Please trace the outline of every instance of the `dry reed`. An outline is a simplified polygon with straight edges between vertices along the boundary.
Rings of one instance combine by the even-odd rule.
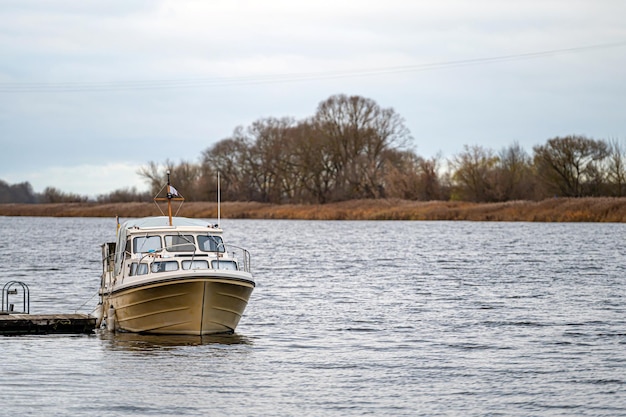
[[[555,198],[537,202],[529,201],[517,201],[497,203],[478,203],[439,201],[421,202],[391,199],[385,200],[357,200],[321,205],[290,204],[276,205],[253,202],[223,202],[221,208],[221,217],[226,218],[333,220],[455,220],[478,221],[521,221],[544,222],[626,222],[626,198]],[[154,203],[127,203],[109,204],[87,203],[61,203],[59,204],[0,204],[0,215],[9,216],[88,217],[141,217],[161,214]],[[188,202],[173,210],[180,216],[200,218],[217,218],[217,203],[201,202]]]

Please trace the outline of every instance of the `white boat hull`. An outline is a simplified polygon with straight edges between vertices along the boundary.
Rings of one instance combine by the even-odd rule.
[[[107,317],[107,322],[115,322],[115,330],[153,334],[188,335],[203,335],[233,332],[240,320],[254,287],[253,282],[222,277],[198,276],[173,278],[139,284],[114,290],[104,298],[103,309],[104,316],[108,314],[111,305],[116,317]]]

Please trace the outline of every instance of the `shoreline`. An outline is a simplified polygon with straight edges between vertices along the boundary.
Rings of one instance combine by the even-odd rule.
[[[438,201],[427,202],[392,199],[368,200],[354,200],[321,205],[297,204],[288,204],[282,205],[253,202],[221,202],[221,217],[225,219],[281,219],[304,220],[438,220],[461,221],[512,221],[535,222],[626,222],[626,197],[614,198],[604,197],[554,198],[541,201],[515,201],[496,203],[481,203]],[[162,215],[154,203],[56,203],[54,204],[0,204],[0,216],[67,217],[141,217]],[[172,210],[180,216],[196,218],[217,218],[217,204],[213,202],[186,202],[179,207],[175,205]]]

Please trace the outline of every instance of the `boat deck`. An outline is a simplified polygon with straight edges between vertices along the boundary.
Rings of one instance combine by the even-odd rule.
[[[0,311],[0,335],[41,334],[88,334],[93,333],[96,325],[96,318],[90,315],[84,314],[14,314],[11,312]]]

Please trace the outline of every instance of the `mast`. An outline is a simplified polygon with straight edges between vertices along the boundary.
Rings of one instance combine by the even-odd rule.
[[[172,204],[172,200],[181,201],[185,200],[183,196],[179,194],[175,187],[172,186],[170,182],[170,172],[168,169],[167,173],[166,196],[165,198],[156,196],[154,199],[156,204],[157,201],[162,201],[167,200],[169,225],[173,227]],[[161,189],[160,194],[163,189]]]
[[[171,201],[173,197],[171,190],[170,176],[170,172],[168,169],[167,174],[167,188],[166,190],[168,211],[169,225],[172,226],[173,224],[172,218],[172,214]]]

